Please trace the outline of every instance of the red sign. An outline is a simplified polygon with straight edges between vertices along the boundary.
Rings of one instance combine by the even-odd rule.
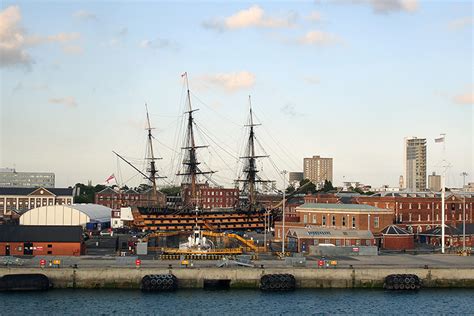
[[[46,260],[45,259],[41,259],[40,262],[40,266],[45,266],[46,264]]]
[[[359,248],[357,247],[355,247],[351,250],[354,252],[359,252]]]
[[[324,260],[318,260],[318,266],[320,267],[324,266]]]
[[[135,263],[136,265],[136,267],[140,267],[141,263],[141,260],[140,259],[136,259]]]

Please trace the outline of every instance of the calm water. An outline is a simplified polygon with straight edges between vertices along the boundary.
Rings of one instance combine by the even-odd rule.
[[[205,291],[201,290],[181,290],[174,293],[143,293],[139,291],[126,290],[52,290],[48,292],[24,293],[0,293],[0,314],[7,315],[33,314],[37,315],[52,314],[96,315],[123,314],[146,315],[154,314],[167,315],[277,315],[281,314],[294,315],[325,314],[381,314],[388,315],[399,314],[410,315],[415,314],[426,315],[441,314],[474,315],[474,290],[425,290],[416,293],[396,292],[385,292],[381,290],[299,290],[289,293],[264,293],[254,290]]]

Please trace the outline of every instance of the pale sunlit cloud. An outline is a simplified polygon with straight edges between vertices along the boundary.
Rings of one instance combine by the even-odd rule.
[[[222,31],[225,30],[232,30],[248,28],[288,28],[294,26],[297,18],[297,14],[293,12],[288,13],[286,16],[282,17],[268,16],[261,7],[257,5],[250,6],[250,8],[239,11],[234,14],[227,17],[210,20],[203,23],[203,27]]]
[[[17,6],[10,6],[0,12],[0,67],[24,66],[28,68],[33,64],[33,59],[27,49],[33,46],[48,43],[59,43],[63,44],[72,41],[76,40],[80,37],[80,33],[60,33],[53,35],[45,36],[33,35],[29,35],[21,25],[21,20],[22,18],[20,8]]]
[[[229,92],[234,92],[238,90],[244,89],[248,89],[255,85],[256,77],[253,73],[246,71],[241,71],[239,72],[227,73],[223,73],[208,75],[204,75],[199,78],[210,84],[220,87]]]
[[[334,0],[335,3],[352,4],[367,5],[372,7],[374,13],[381,14],[386,14],[398,12],[403,12],[414,13],[419,9],[419,5],[418,0]]]
[[[458,104],[465,105],[473,105],[474,103],[474,89],[473,91],[457,95],[453,98],[453,101]]]
[[[316,11],[313,11],[305,17],[305,19],[311,22],[321,22],[322,18],[320,13]]]
[[[448,28],[451,30],[458,30],[463,29],[463,28],[472,26],[473,22],[473,17],[463,17],[461,18],[455,19],[449,22]]]
[[[77,103],[74,97],[68,96],[66,97],[51,98],[50,97],[49,102],[53,104],[57,104],[64,105],[68,107],[76,107],[77,105]]]
[[[309,31],[301,37],[297,39],[297,42],[303,45],[321,45],[319,46],[335,44],[341,42],[340,38],[333,34],[317,30],[311,30],[313,31]]]

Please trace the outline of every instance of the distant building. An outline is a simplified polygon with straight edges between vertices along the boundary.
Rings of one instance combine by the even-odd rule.
[[[323,185],[325,180],[333,182],[333,158],[323,158],[319,156],[314,156],[311,158],[304,158],[303,166],[304,176],[305,179],[308,179],[312,182],[319,188]]]
[[[436,173],[434,171],[431,176],[430,174],[428,177],[428,186],[429,190],[436,192],[442,191],[441,190],[441,175],[436,175]]]
[[[289,172],[289,185],[290,185],[296,188],[299,187],[299,183],[304,179],[304,173],[302,172]]]
[[[474,192],[474,182],[470,182],[466,185],[464,185],[464,190],[467,192]]]
[[[21,214],[36,207],[58,205],[71,205],[73,202],[73,188],[19,188],[9,187],[7,188],[0,188],[0,217],[18,218],[20,213]]]
[[[103,190],[95,194],[95,204],[103,205],[112,209],[119,209],[123,207],[144,207],[157,206],[157,202],[154,200],[153,193],[152,189],[140,193],[136,191],[131,189],[125,190],[115,190],[109,187],[108,187]],[[166,203],[166,197],[164,193],[157,191],[158,199],[158,205],[163,207]]]
[[[6,168],[0,168],[0,187],[22,187],[35,188],[39,187],[48,188],[55,188],[55,174],[47,172],[18,172],[14,169]]]
[[[237,206],[239,199],[239,190],[236,188],[231,188],[211,187],[206,183],[197,185],[197,191],[198,205],[204,209],[223,208],[232,208]],[[191,189],[189,185],[183,185],[182,190],[182,198],[184,205],[191,205],[192,194]]]
[[[401,189],[401,190],[405,188],[404,182],[404,178],[403,175],[400,175],[399,178],[399,189]]]
[[[410,138],[405,138],[405,174],[406,188],[410,191],[425,191],[427,187],[426,174],[427,149],[426,142],[426,138],[421,138],[414,137]]]

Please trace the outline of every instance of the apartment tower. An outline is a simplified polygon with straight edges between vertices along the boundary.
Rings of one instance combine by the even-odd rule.
[[[410,191],[422,191],[426,190],[427,186],[426,167],[426,138],[421,138],[414,137],[410,138],[405,138],[405,178],[406,188]]]

